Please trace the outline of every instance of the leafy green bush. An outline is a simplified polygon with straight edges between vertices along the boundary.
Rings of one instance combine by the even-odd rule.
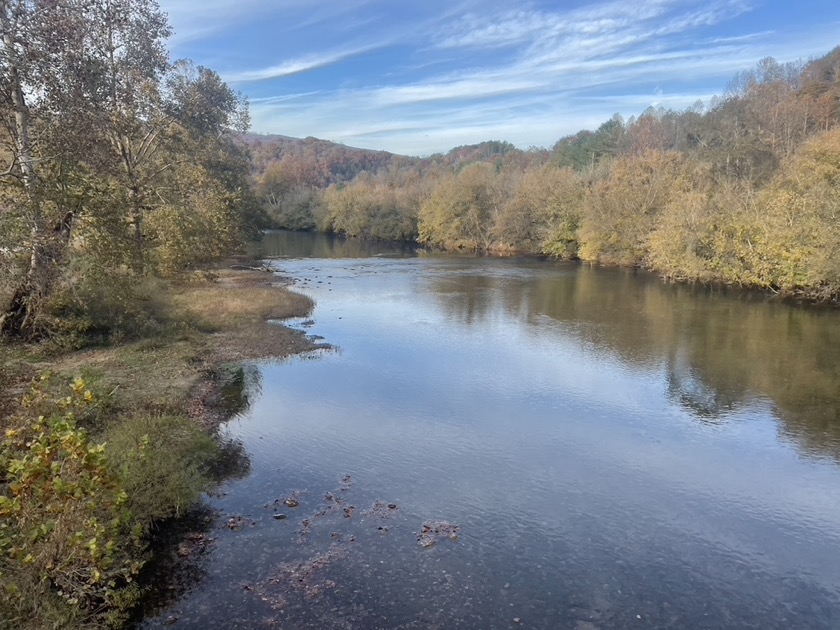
[[[142,527],[137,527],[128,506],[129,498],[120,479],[106,459],[104,445],[92,443],[87,432],[77,426],[77,415],[95,402],[93,396],[81,379],[74,383],[71,395],[56,402],[52,413],[21,421],[7,431],[0,449],[0,614],[7,621],[26,627],[93,627],[119,624],[125,609],[136,601],[138,590],[133,581],[142,565]],[[38,387],[25,403],[32,407],[42,403]]]
[[[121,626],[142,593],[135,580],[146,559],[146,539],[154,522],[183,514],[212,483],[210,471],[220,452],[216,440],[187,418],[175,416],[135,417],[117,415],[118,403],[93,393],[86,380],[76,378],[68,395],[58,397],[54,379],[44,374],[23,401],[24,413],[11,421],[0,445],[0,620],[24,628],[97,628]],[[96,443],[86,428],[100,432],[106,441]]]
[[[219,452],[216,441],[190,419],[177,416],[155,416],[129,419],[114,426],[106,432],[107,445],[106,457],[118,474],[128,495],[128,504],[137,522],[147,526],[157,520],[179,516],[196,502],[201,492],[208,490],[213,485],[209,471]]]

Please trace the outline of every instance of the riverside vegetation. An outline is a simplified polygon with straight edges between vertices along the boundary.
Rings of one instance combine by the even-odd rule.
[[[143,329],[118,343],[95,344],[69,353],[46,342],[36,346],[0,345],[0,376],[4,385],[0,405],[2,491],[0,507],[0,627],[45,628],[121,627],[129,617],[145,590],[143,567],[150,558],[150,546],[161,522],[186,515],[202,493],[217,484],[226,472],[222,464],[235,445],[225,443],[213,432],[229,407],[224,390],[237,383],[239,361],[267,356],[284,356],[310,347],[304,335],[266,321],[304,315],[313,307],[309,299],[274,286],[266,274],[220,269],[211,281],[148,280],[134,295],[145,317]]]
[[[218,480],[220,455],[227,447],[212,433],[222,414],[220,389],[237,374],[228,366],[246,358],[282,355],[308,347],[304,337],[265,320],[307,314],[312,302],[270,284],[270,276],[210,267],[256,232],[261,220],[248,179],[249,156],[236,135],[249,124],[246,103],[211,70],[169,58],[165,43],[171,29],[154,0],[70,0],[58,3],[15,0],[0,5],[0,67],[4,124],[0,130],[0,460],[0,628],[98,628],[124,625],[143,593],[143,568],[159,524],[182,515]]]
[[[154,0],[69,0],[59,3],[13,0],[0,6],[0,67],[5,125],[0,126],[0,492],[0,626],[25,628],[102,627],[123,625],[142,594],[142,571],[157,524],[182,514],[214,483],[220,443],[212,434],[224,366],[257,356],[280,356],[309,347],[304,336],[265,321],[309,312],[311,301],[272,285],[268,277],[212,266],[268,224],[378,238],[415,240],[446,249],[538,253],[602,263],[648,266],[672,278],[744,284],[826,300],[838,300],[840,265],[835,256],[840,175],[840,50],[805,65],[781,65],[769,60],[739,78],[726,98],[685,112],[649,111],[629,122],[615,117],[596,130],[560,140],[551,151],[520,151],[503,142],[491,142],[424,159],[345,149],[315,140],[302,141],[302,151],[279,155],[276,142],[247,135],[247,104],[211,70],[170,58],[165,44],[171,29]]]
[[[504,253],[533,253],[600,264],[643,266],[671,279],[748,286],[829,303],[840,300],[840,259],[835,255],[840,236],[840,56],[840,48],[806,63],[780,63],[768,58],[734,78],[724,95],[681,111],[652,108],[625,122],[618,114],[596,129],[560,139],[551,150],[519,150],[505,142],[488,142],[421,159],[341,148],[316,140],[250,138],[262,205],[279,226],[385,239],[412,239],[441,249]]]

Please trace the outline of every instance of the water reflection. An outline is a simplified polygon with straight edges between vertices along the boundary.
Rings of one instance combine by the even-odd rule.
[[[756,399],[772,400],[782,421],[781,432],[798,443],[809,454],[829,455],[840,460],[840,355],[840,313],[767,300],[755,294],[671,285],[641,271],[597,269],[578,265],[558,265],[547,270],[547,263],[525,265],[532,274],[466,275],[430,279],[430,284],[441,308],[463,324],[474,325],[490,322],[500,312],[523,317],[529,324],[541,330],[547,317],[562,324],[563,334],[614,355],[630,365],[643,368],[661,365],[666,370],[669,396],[702,421],[721,422],[735,410],[751,405]]]
[[[251,254],[271,257],[294,258],[358,258],[372,256],[414,256],[418,248],[417,244],[402,242],[388,242],[359,239],[315,232],[270,231],[265,233],[262,241],[252,245]]]
[[[246,365],[244,366],[228,366],[221,369],[217,375],[219,382],[219,391],[221,407],[225,417],[230,418],[245,415],[253,402],[262,394],[262,373],[256,365]]]
[[[466,325],[482,325],[504,312],[541,330],[547,318],[563,324],[563,332],[637,367],[661,366],[666,371],[669,397],[703,422],[719,422],[758,399],[771,400],[781,421],[780,434],[796,443],[808,455],[840,457],[840,312],[786,303],[758,293],[723,288],[671,284],[639,269],[602,269],[570,263],[552,263],[530,259],[510,260],[455,258],[421,253],[425,258],[438,261],[444,272],[431,274],[426,286],[449,317]],[[267,233],[260,249],[265,255],[319,258],[361,258],[386,254],[416,255],[415,245],[387,244],[320,234],[281,231]]]
[[[181,627],[410,628],[607,628],[840,627],[840,511],[835,498],[840,482],[838,438],[838,313],[783,305],[756,295],[669,285],[643,272],[534,261],[435,256],[378,257],[372,244],[338,243],[283,234],[269,237],[269,256],[295,256],[278,265],[317,300],[313,330],[343,350],[314,360],[259,366],[263,387],[246,414],[227,427],[250,454],[251,474],[227,487],[214,504],[224,515],[246,515],[249,524],[240,531],[219,531],[205,583],[179,604]],[[416,543],[423,523],[433,519],[460,525],[460,538],[425,550]],[[300,506],[274,520],[278,498],[299,497]],[[383,502],[398,505],[384,521],[371,508]],[[335,489],[345,473],[352,473],[353,488]],[[165,615],[148,626],[164,627]]]

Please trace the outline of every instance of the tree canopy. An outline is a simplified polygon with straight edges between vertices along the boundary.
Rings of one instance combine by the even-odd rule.
[[[249,158],[233,133],[245,131],[248,125],[247,104],[212,71],[185,60],[171,60],[165,44],[171,32],[165,15],[154,0],[66,0],[62,2],[11,0],[0,5],[2,98],[3,124],[0,128],[0,164],[2,191],[0,207],[0,259],[5,279],[0,294],[7,305],[0,317],[0,331],[6,335],[30,338],[47,333],[57,291],[96,276],[175,272],[218,255],[238,243],[258,211],[248,178]]]
[[[681,111],[652,107],[626,121],[617,113],[594,130],[584,130],[557,141],[551,150],[520,150],[505,142],[494,141],[456,148],[444,155],[414,158],[346,148],[318,141],[256,139],[263,161],[256,165],[262,204],[278,226],[332,231],[359,236],[414,239],[433,247],[483,252],[540,254],[595,263],[645,266],[673,279],[752,286],[822,300],[840,301],[840,281],[833,261],[839,245],[836,208],[840,185],[832,174],[840,116],[840,48],[806,63],[780,63],[769,57],[735,76],[723,95],[706,104],[699,102]],[[391,195],[393,212],[383,211],[382,200]],[[394,182],[401,194],[393,196]]]

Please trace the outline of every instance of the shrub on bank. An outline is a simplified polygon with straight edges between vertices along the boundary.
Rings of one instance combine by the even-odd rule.
[[[173,417],[100,419],[97,398],[82,379],[75,380],[68,395],[56,398],[49,378],[44,377],[34,387],[23,403],[24,412],[10,424],[0,444],[0,619],[21,628],[119,627],[142,594],[135,580],[146,559],[145,541],[153,523],[183,513],[211,483],[207,472],[218,450],[213,438],[184,418]],[[87,428],[105,426],[104,438],[112,441],[97,442]]]

